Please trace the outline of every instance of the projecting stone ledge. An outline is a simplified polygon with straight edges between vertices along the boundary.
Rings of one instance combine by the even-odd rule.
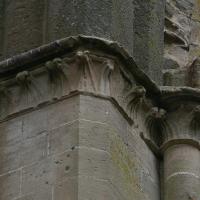
[[[155,83],[140,69],[136,65],[132,57],[128,54],[126,50],[116,42],[111,41],[95,37],[90,37],[84,36],[78,35],[80,36],[74,36],[59,40],[21,54],[13,57],[4,61],[0,62],[0,78],[5,77],[4,78],[8,75],[21,71],[24,69],[26,70],[32,66],[50,59],[57,57],[57,55],[61,56],[65,54],[69,54],[76,51],[81,48],[90,50],[94,51],[96,50],[101,51],[111,56],[115,56],[123,62],[130,71],[138,83],[145,86],[145,88],[149,88],[153,92],[158,92],[158,89]]]
[[[3,117],[11,115],[20,111],[35,107],[45,102],[49,102],[53,99],[58,99],[77,91],[81,92],[85,92],[96,95],[106,96],[116,100],[120,106],[126,110],[128,102],[127,102],[134,87],[139,84],[145,88],[146,94],[156,101],[156,99],[160,94],[160,90],[152,80],[140,69],[136,65],[131,56],[118,44],[114,42],[93,37],[81,36],[75,36],[59,40],[13,57],[7,60],[0,62],[0,70],[1,92],[3,94],[1,100],[4,104],[10,104],[3,107]],[[8,103],[10,102],[15,102],[15,105]],[[26,96],[29,95],[22,100],[23,96]],[[12,99],[17,97],[19,99]],[[14,111],[12,107],[16,108]]]

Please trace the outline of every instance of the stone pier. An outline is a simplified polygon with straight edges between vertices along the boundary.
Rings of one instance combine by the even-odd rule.
[[[175,200],[180,199],[184,200],[193,199],[198,199],[200,194],[199,189],[200,191],[200,169],[199,165],[200,161],[200,153],[199,149],[192,145],[188,144],[183,144],[179,144],[173,145],[165,150],[164,155],[164,199],[167,200]]]
[[[188,101],[183,98],[180,101],[179,97],[172,97],[176,99],[173,102],[173,111],[168,114],[166,122],[166,129],[163,133],[163,138],[165,138],[161,148],[163,152],[164,166],[164,200],[173,200],[180,199],[184,200],[193,199],[198,199],[200,196],[200,145],[199,122],[200,110],[197,102],[193,101]]]
[[[0,63],[0,82],[1,86],[0,107],[0,199],[5,200],[79,200],[86,200],[90,199],[101,200],[133,200],[160,200],[159,186],[158,160],[140,137],[140,133],[135,118],[132,102],[140,102],[146,91],[154,93],[159,89],[137,66],[129,54],[117,43],[93,37],[76,36],[62,39],[12,58]]]

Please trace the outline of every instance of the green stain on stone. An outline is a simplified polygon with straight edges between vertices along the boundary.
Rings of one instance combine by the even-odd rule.
[[[134,156],[130,154],[127,145],[123,142],[122,138],[113,132],[111,132],[110,135],[110,139],[111,141],[110,146],[111,158],[114,164],[119,170],[123,178],[122,182],[123,181],[124,182],[126,190],[126,192],[128,195],[129,196],[128,199],[133,199],[133,198],[137,193],[137,196],[141,196],[142,199],[144,199],[144,195],[142,192],[140,187],[139,186],[140,181],[137,175],[137,171],[138,171],[137,167],[136,167],[138,164],[136,159],[134,159]]]

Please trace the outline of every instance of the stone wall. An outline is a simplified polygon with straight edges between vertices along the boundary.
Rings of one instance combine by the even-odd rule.
[[[159,200],[159,186],[155,156],[149,151],[144,143],[138,135],[137,131],[131,128],[127,122],[110,102],[103,100],[80,95],[81,96],[75,96],[32,112],[21,115],[5,122],[1,123],[0,127],[1,133],[1,150],[0,181],[1,185],[0,194],[0,198],[6,200],[20,200],[24,199],[43,200],[41,199],[51,200],[78,199],[104,199],[109,200],[114,199]]]
[[[133,51],[133,26],[132,22],[133,14],[133,6],[131,0],[121,1],[114,1],[110,0],[98,1],[91,0],[83,1],[79,0],[75,1],[57,0],[58,1],[34,0],[27,1],[25,0],[18,0],[14,1],[6,0],[2,0],[0,6],[0,18],[3,24],[0,24],[0,41],[2,40],[5,42],[0,44],[3,49],[3,55],[1,60],[3,59],[34,48],[46,43],[69,36],[81,34],[93,36],[97,36],[118,41],[124,45],[132,54]]]
[[[195,87],[199,87],[199,80],[193,80],[194,84],[189,80],[193,79],[199,79],[196,77],[194,77],[194,74],[198,73],[199,69],[197,62],[195,63],[196,59],[200,56],[200,0],[177,0],[173,1],[171,0],[167,0],[166,8],[165,27],[165,51],[164,74],[164,85],[174,85],[181,86],[185,85]]]
[[[161,71],[163,63],[163,44],[164,37],[163,33],[164,21],[164,0],[148,1],[143,4],[142,1],[134,0],[103,0],[99,1],[95,0],[77,0],[73,1],[63,0],[40,0],[42,1],[34,0],[27,1],[25,0],[18,0],[14,1],[6,0],[2,0],[0,6],[0,17],[2,24],[0,24],[0,38],[1,44],[0,51],[1,55],[0,58],[1,60],[36,47],[49,42],[66,37],[80,34],[100,37],[116,41],[125,47],[134,58],[139,67],[145,71],[153,80],[160,84],[162,83],[162,75]]]
[[[154,1],[146,0],[133,0],[134,9],[133,26],[133,57],[139,67],[145,71],[149,76],[153,80],[160,85],[162,85],[162,68],[163,64],[164,42],[164,36],[163,32],[164,26],[165,4],[165,0],[152,0]]]
[[[9,57],[23,51],[25,51],[38,46],[42,44],[43,38],[43,33],[44,5],[44,1],[30,0],[28,1],[24,0],[20,0],[12,1],[4,0],[4,33],[3,37],[4,43],[4,56]]]
[[[0,59],[3,53],[3,49],[4,43],[3,45],[4,39],[3,40],[4,34],[4,21],[5,23],[4,18],[4,1],[1,1],[0,4],[0,43],[1,41],[0,50]]]

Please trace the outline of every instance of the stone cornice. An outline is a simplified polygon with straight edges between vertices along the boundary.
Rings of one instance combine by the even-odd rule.
[[[149,96],[157,100],[157,106],[167,105],[169,103],[179,100],[186,100],[200,102],[200,90],[188,87],[183,87],[163,86],[159,87],[139,68],[137,66],[133,59],[123,47],[116,42],[111,41],[96,37],[79,35],[80,36],[73,36],[59,40],[53,42],[31,50],[21,54],[17,55],[6,60],[0,62],[0,81],[16,75],[18,73],[25,70],[29,70],[40,64],[57,57],[67,54],[71,54],[81,49],[81,50],[85,49],[93,51],[100,51],[109,56],[113,56],[118,58],[126,67],[128,72],[131,72],[133,76],[137,83],[143,86],[147,92],[147,96]]]
[[[146,95],[159,96],[159,89],[154,82],[153,83],[144,72],[137,67],[134,61],[123,48],[116,43],[98,38],[81,36],[66,38],[32,50],[11,58],[0,63],[0,91],[1,95],[0,102],[0,120],[5,120],[18,114],[26,112],[28,110],[36,109],[42,105],[50,103],[58,99],[69,96],[74,92],[78,92],[95,96],[103,96],[108,99],[113,99],[117,104],[119,109],[122,110],[129,121],[133,120],[132,111],[139,107]],[[130,105],[134,102],[134,106]],[[144,87],[138,85],[143,85]],[[131,111],[129,109],[131,106]]]
[[[158,95],[160,91],[157,85],[139,68],[138,68],[133,59],[122,46],[115,42],[95,37],[91,37],[81,35],[77,36],[74,36],[55,41],[51,43],[18,55],[1,62],[0,63],[0,79],[4,79],[10,76],[15,75],[19,72],[24,70],[28,70],[39,64],[52,59],[66,54],[70,54],[79,50],[83,50],[98,51],[102,52],[107,55],[117,57],[126,67],[128,72],[132,74],[137,83],[145,87],[146,90],[149,95],[155,94]]]

